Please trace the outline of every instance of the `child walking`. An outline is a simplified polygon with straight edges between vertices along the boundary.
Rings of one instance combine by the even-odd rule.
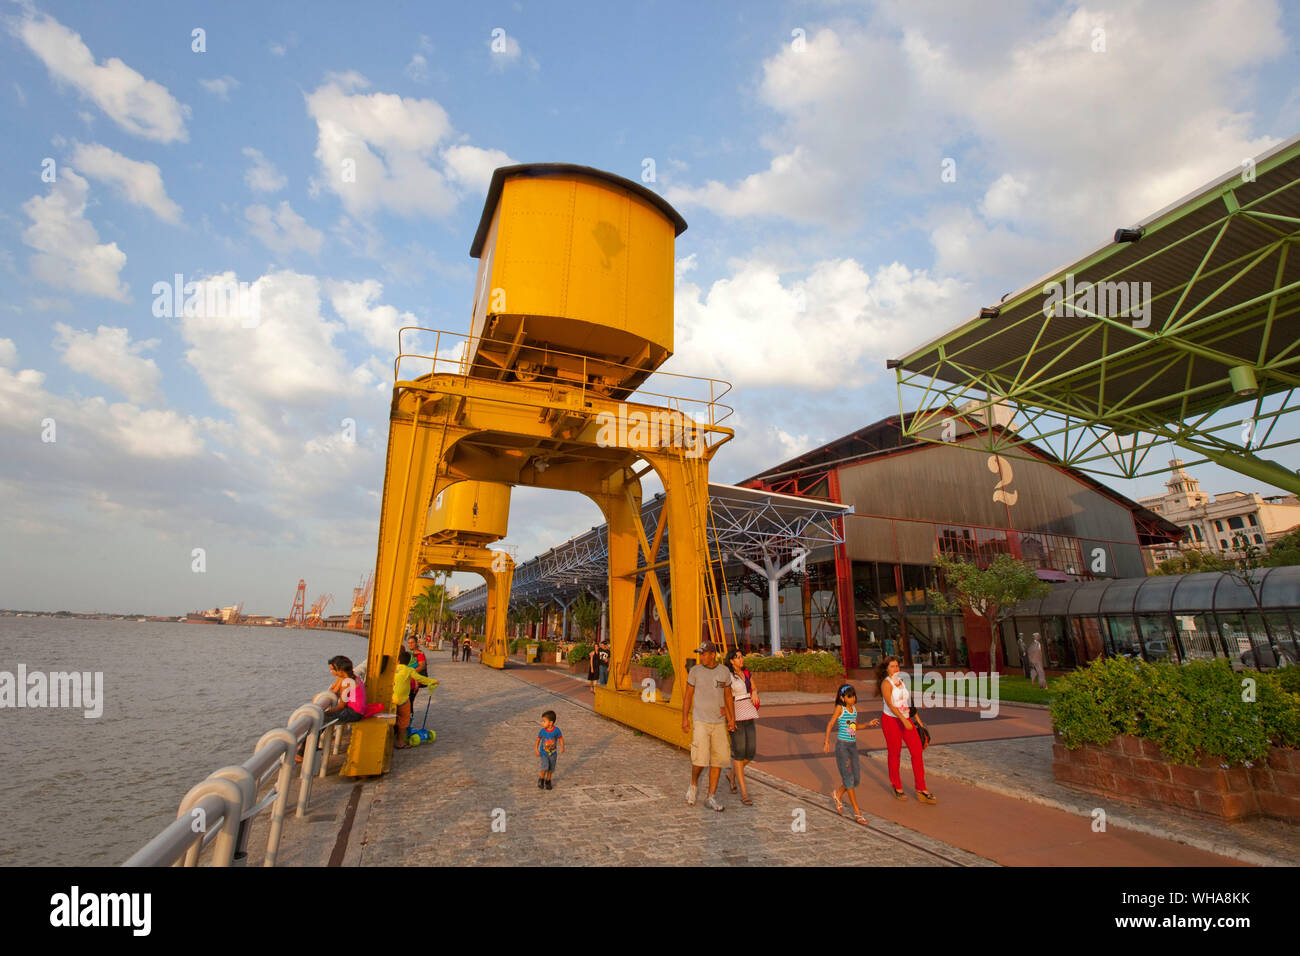
[[[396,738],[394,744],[395,749],[406,749],[410,746],[407,742],[407,732],[411,717],[410,688],[417,682],[425,685],[432,689],[438,685],[438,681],[419,673],[412,664],[413,656],[407,648],[403,647],[399,652],[398,665],[395,671],[392,698],[392,702],[396,708]]]
[[[843,815],[844,809],[841,798],[847,793],[854,813],[856,822],[865,826],[869,823],[860,810],[856,800],[855,788],[861,783],[860,760],[856,736],[857,728],[856,689],[850,684],[844,684],[839,688],[835,701],[835,708],[826,729],[823,753],[831,753],[831,732],[836,731],[836,764],[841,777],[842,787],[833,789],[832,796],[837,812]],[[863,726],[869,727],[879,726],[880,720],[875,719]]]
[[[554,711],[546,710],[541,717],[541,728],[536,739],[535,752],[540,761],[540,774],[538,782],[538,789],[553,790],[552,775],[555,769],[558,754],[564,752],[563,734],[556,725],[556,715]]]

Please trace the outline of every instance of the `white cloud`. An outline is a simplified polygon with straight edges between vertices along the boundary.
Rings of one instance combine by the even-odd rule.
[[[198,421],[192,417],[185,417],[172,410],[142,410],[132,405],[120,403],[106,406],[108,417],[115,427],[118,444],[134,456],[155,459],[186,458],[198,455],[204,448],[204,442],[198,431]],[[94,401],[102,404],[102,398]]]
[[[700,187],[675,186],[665,193],[671,203],[700,206],[729,217],[779,217],[802,223],[844,225],[846,206],[856,202],[870,183],[899,181],[899,170],[911,164],[919,148],[929,149],[935,140],[943,109],[920,109],[916,87],[896,38],[880,31],[810,29],[802,53],[789,44],[764,63],[758,99],[780,116],[779,127],[761,139],[763,147],[773,155],[766,168],[729,185],[713,180]]]
[[[379,281],[371,279],[360,282],[342,281],[326,281],[325,286],[333,308],[345,322],[349,329],[364,336],[369,343],[387,354],[396,350],[398,330],[403,326],[419,325],[418,319],[410,312],[399,312],[395,307],[388,305],[376,305],[371,303],[382,295],[383,287]]]
[[[494,149],[487,149],[466,145],[449,147],[442,154],[446,167],[448,177],[471,193],[485,193],[495,169],[517,163],[504,152]]]
[[[201,79],[200,84],[204,89],[223,100],[228,100],[230,93],[241,85],[236,78],[224,74],[221,78]]]
[[[183,315],[178,319],[183,339],[190,347],[184,357],[197,373],[216,402],[235,413],[240,442],[259,452],[286,447],[297,432],[285,416],[287,407],[299,408],[359,394],[373,376],[363,368],[349,369],[344,355],[332,343],[344,326],[321,318],[320,283],[314,276],[281,271],[262,276],[251,285],[259,307],[260,321],[254,325],[243,315]],[[236,275],[228,272],[197,283],[201,288],[211,283],[221,290],[237,283]],[[206,296],[206,287],[197,291]]]
[[[108,183],[129,202],[147,208],[163,221],[175,224],[180,222],[181,208],[168,197],[158,166],[152,163],[132,160],[100,144],[78,144],[71,162],[74,167],[91,178]]]
[[[303,218],[293,211],[288,201],[282,201],[275,212],[263,205],[253,205],[246,208],[245,213],[251,232],[271,250],[281,254],[287,254],[299,249],[314,255],[320,251],[324,236],[322,232],[309,226]]]
[[[988,220],[1015,220],[1022,213],[1024,201],[1029,191],[1027,184],[1018,180],[1010,173],[1005,173],[988,188],[980,205],[980,212]]]
[[[419,83],[429,83],[429,73],[428,62],[422,54],[417,53],[413,55],[403,71],[406,76],[413,81]]]
[[[157,460],[191,458],[203,452],[202,421],[170,410],[143,410],[129,403],[109,403],[104,398],[71,399],[48,392],[43,387],[46,375],[33,369],[16,371],[0,368],[0,430],[40,436],[45,418],[52,419],[56,427],[54,446],[67,448],[81,463],[94,462],[95,466],[105,469],[121,457]],[[79,467],[61,476],[63,481],[76,481],[83,473]]]
[[[805,279],[783,284],[779,270],[763,262],[741,262],[731,277],[714,282],[706,294],[694,283],[680,282],[675,297],[677,332],[672,370],[714,376],[745,386],[796,386],[813,389],[857,387],[880,374],[891,352],[928,329],[950,326],[962,285],[954,280],[940,281],[896,263],[880,267],[872,277],[852,258],[817,262]]]
[[[675,282],[680,283],[684,276],[698,269],[697,253],[693,253],[683,258],[675,260],[674,267]]]
[[[133,403],[146,403],[158,397],[161,373],[153,359],[142,358],[141,353],[155,348],[160,342],[156,339],[132,343],[127,328],[99,326],[95,333],[75,330],[63,323],[56,323],[54,348],[61,354],[62,362],[75,371],[85,374],[114,388]]]
[[[23,242],[38,252],[31,259],[31,274],[40,281],[76,292],[123,301],[128,301],[128,288],[118,277],[128,258],[114,243],[100,244],[95,227],[84,217],[89,185],[71,169],[64,168],[46,196],[33,196],[22,207],[33,223],[23,232]]]
[[[670,202],[703,206],[727,217],[776,216],[796,222],[857,228],[882,200],[882,187],[923,207],[937,198],[957,220],[944,224],[932,208],[918,223],[946,242],[945,267],[971,277],[1008,270],[999,233],[1015,236],[1031,257],[1016,264],[1017,274],[1032,274],[1059,263],[1045,257],[1067,231],[1073,252],[1083,252],[1111,231],[1167,204],[1273,144],[1252,132],[1253,70],[1284,52],[1286,42],[1276,3],[1153,0],[1115,14],[1071,5],[1053,13],[1025,0],[970,11],[922,0],[875,5],[866,24],[837,20],[834,27],[810,28],[803,53],[788,45],[764,62],[757,97],[778,119],[760,144],[771,155],[766,168],[735,180],[667,190]],[[941,159],[956,157],[959,183],[979,189],[973,220],[940,190],[961,188],[940,182]],[[1092,52],[1096,29],[1105,29],[1106,52]],[[958,256],[954,235],[963,236],[964,252]],[[995,47],[998,55],[971,55]]]
[[[454,130],[446,111],[435,101],[391,94],[354,92],[368,86],[366,79],[355,72],[333,77],[306,97],[308,110],[318,125],[317,157],[320,177],[312,183],[315,190],[324,188],[338,196],[349,215],[362,219],[382,209],[406,217],[423,216],[440,219],[453,212],[465,188],[484,181],[484,169],[491,163],[509,158],[503,153],[462,144],[447,147],[439,157],[439,145],[454,139]],[[442,169],[436,167],[435,159],[442,159]]]
[[[97,65],[94,56],[78,34],[47,15],[34,16],[30,13],[16,24],[15,31],[32,52],[43,62],[55,80],[72,86],[98,106],[123,129],[151,140],[164,143],[188,140],[185,121],[190,109],[178,102],[164,86],[143,76],[115,56]]]
[[[245,147],[242,151],[243,155],[251,159],[253,164],[245,173],[245,182],[253,191],[272,193],[283,189],[287,184],[287,180],[277,167],[258,150],[252,147]]]
[[[14,342],[10,339],[4,338],[0,338],[0,368],[12,367],[17,361],[17,350]]]
[[[522,54],[522,50],[516,38],[510,35],[502,28],[497,27],[492,30],[487,44],[491,55],[492,66],[496,69],[501,69],[519,62]]]

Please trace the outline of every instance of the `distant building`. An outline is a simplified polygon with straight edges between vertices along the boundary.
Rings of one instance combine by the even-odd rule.
[[[1240,556],[1246,546],[1252,546],[1265,553],[1275,540],[1300,524],[1300,502],[1295,495],[1264,496],[1236,491],[1211,496],[1200,490],[1199,482],[1184,470],[1182,461],[1175,459],[1169,462],[1173,470],[1166,484],[1166,494],[1139,498],[1139,504],[1184,529],[1185,535],[1177,544],[1153,551],[1152,556],[1156,562],[1177,556],[1180,550],[1193,549],[1211,552],[1229,558]]]

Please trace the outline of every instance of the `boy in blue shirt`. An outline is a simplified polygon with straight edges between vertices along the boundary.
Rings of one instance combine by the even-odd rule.
[[[549,709],[543,713],[541,720],[542,727],[537,736],[535,751],[540,760],[540,775],[537,788],[549,790],[553,789],[552,782],[552,774],[555,769],[558,753],[563,753],[564,749],[563,733],[556,726],[556,713]]]

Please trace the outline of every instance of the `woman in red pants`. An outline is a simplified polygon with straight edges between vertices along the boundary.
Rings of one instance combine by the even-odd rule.
[[[906,743],[911,759],[918,801],[933,805],[937,800],[926,788],[922,753],[923,749],[915,724],[925,725],[911,711],[910,692],[899,674],[900,666],[897,657],[887,656],[881,660],[877,670],[883,704],[881,726],[887,743],[889,776],[896,798],[903,800],[908,799],[901,786],[900,768],[902,745]]]

